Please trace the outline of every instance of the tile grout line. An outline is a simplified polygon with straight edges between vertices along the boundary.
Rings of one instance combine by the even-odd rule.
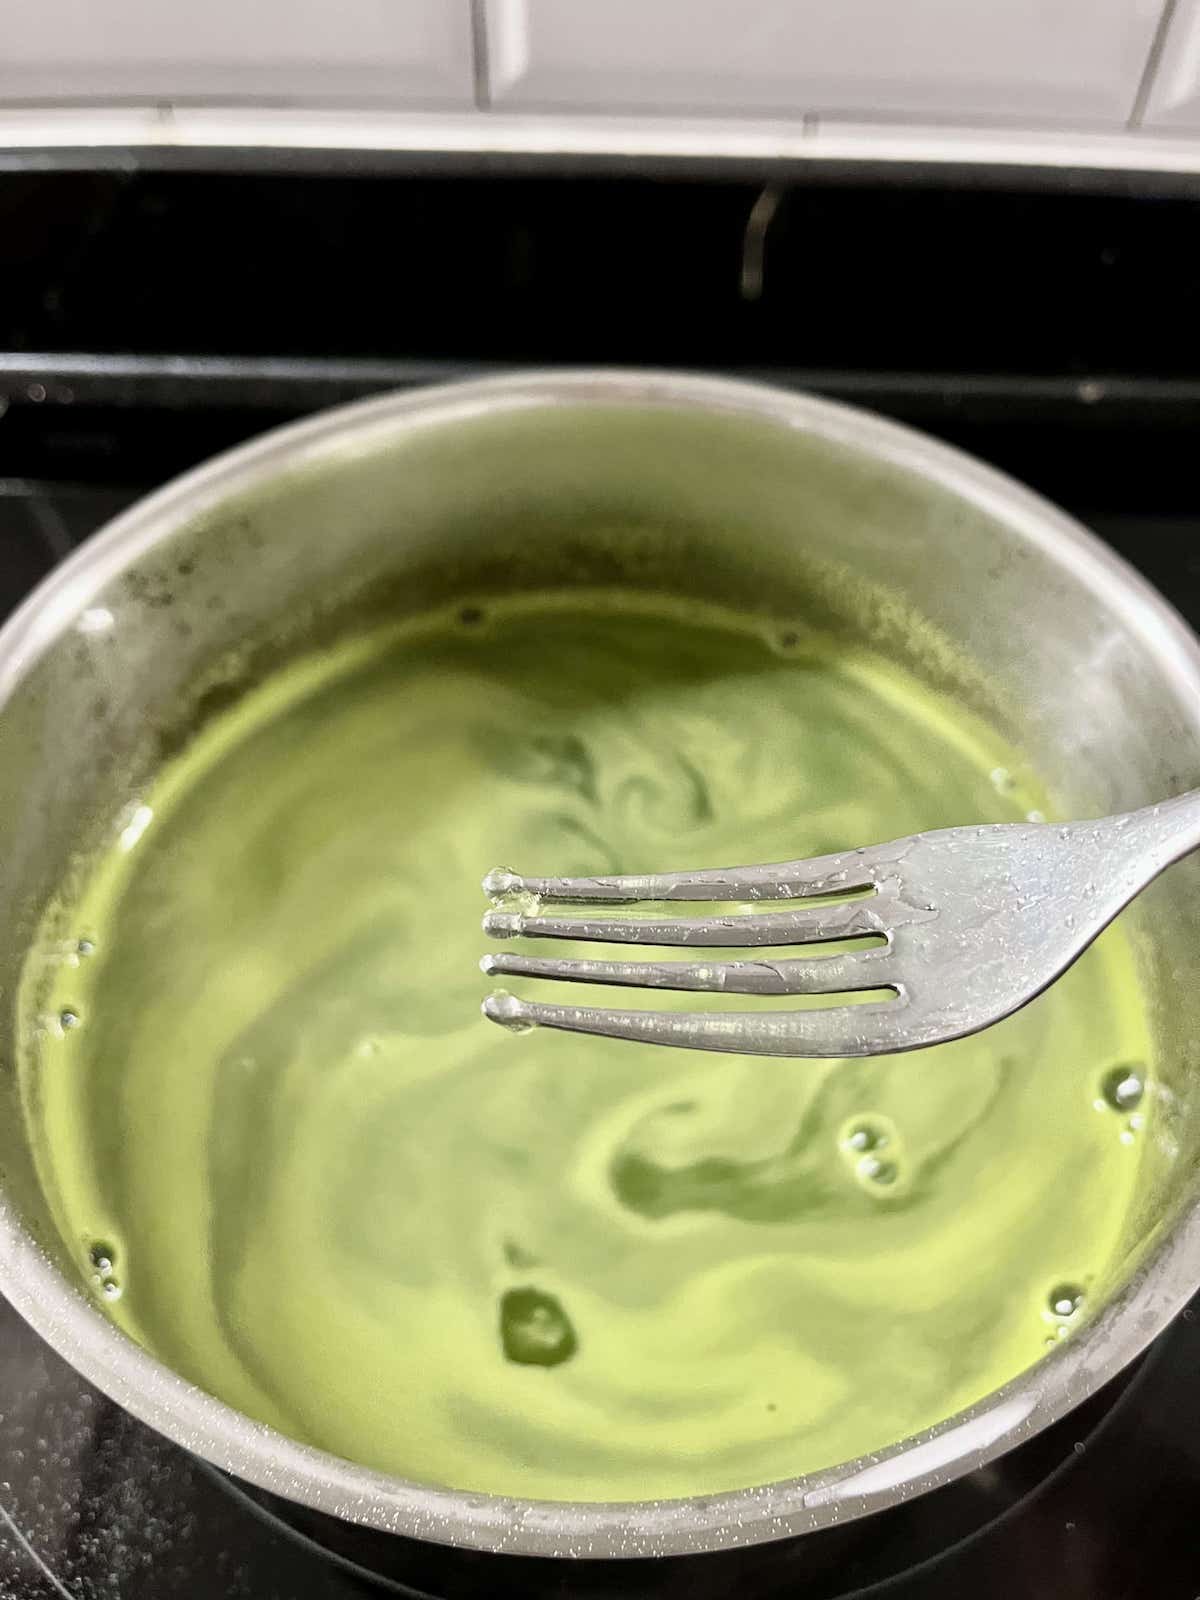
[[[1177,8],[1179,0],[1164,0],[1163,7],[1155,30],[1127,124],[1129,131],[1136,131],[1141,128]]]
[[[485,0],[468,0],[470,19],[470,28],[472,52],[472,69],[474,102],[477,110],[486,111],[491,109],[488,33]]]

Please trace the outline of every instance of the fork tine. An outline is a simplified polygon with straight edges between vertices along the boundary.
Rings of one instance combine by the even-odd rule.
[[[651,1011],[605,1009],[526,1001],[497,992],[483,1001],[484,1016],[516,1032],[538,1026],[653,1044],[740,1054],[827,1059],[872,1055],[909,1047],[903,1040],[902,1016],[903,996],[890,1002],[806,1011],[674,1014]]]
[[[714,991],[735,994],[771,995],[840,993],[887,987],[886,970],[879,958],[891,955],[887,948],[859,951],[823,958],[802,958],[717,963],[604,961],[549,958],[506,953],[485,955],[480,967],[488,976],[512,976],[685,991]]]
[[[529,937],[658,945],[735,947],[788,945],[843,940],[885,932],[878,898],[785,912],[676,919],[557,917],[494,909],[483,916],[483,932],[497,938]]]
[[[525,877],[502,867],[492,870],[483,880],[483,892],[494,899],[527,892],[547,901],[589,903],[629,903],[639,901],[733,901],[751,899],[787,899],[842,895],[871,887],[890,856],[886,847],[757,866],[669,873],[587,877]]]

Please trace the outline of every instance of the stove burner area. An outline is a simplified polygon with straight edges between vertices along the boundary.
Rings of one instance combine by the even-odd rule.
[[[6,1308],[0,1313],[3,1479],[0,1483],[0,1594],[18,1600],[119,1595],[124,1600],[289,1597],[335,1600],[375,1592],[449,1600],[491,1596],[593,1600],[617,1594],[669,1600],[749,1600],[952,1597],[1090,1599],[1111,1595],[1191,1598],[1197,1573],[1193,1515],[1200,1498],[1200,1450],[1194,1429],[1178,1422],[1200,1414],[1200,1321],[1190,1309],[1138,1364],[1069,1417],[987,1468],[906,1506],[806,1538],[709,1556],[620,1563],[560,1563],[444,1549],[351,1526],[234,1482],[138,1423],[87,1386]]]

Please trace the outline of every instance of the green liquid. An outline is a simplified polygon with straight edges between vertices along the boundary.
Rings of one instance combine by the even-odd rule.
[[[976,1039],[902,1058],[835,1063],[712,1057],[538,1031],[515,1039],[480,1018],[481,875],[499,860],[536,873],[606,873],[787,859],[964,821],[1016,819],[1044,802],[1016,757],[973,722],[875,657],[812,641],[777,643],[729,618],[631,612],[597,598],[438,618],[306,660],[208,727],[127,816],[71,912],[72,941],[42,950],[28,971],[22,1000],[25,1104],[43,1178],[82,1279],[112,1319],[198,1385],[295,1437],[388,1472],[452,1486],[553,1498],[640,1498],[708,1492],[786,1477],[884,1446],[963,1407],[1032,1363],[1103,1295],[1136,1179],[1147,1042],[1130,956],[1117,929],[1036,1005]],[[652,994],[646,1004],[692,1007],[706,997]]]

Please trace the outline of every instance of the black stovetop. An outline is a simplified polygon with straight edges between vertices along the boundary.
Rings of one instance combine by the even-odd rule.
[[[213,451],[322,404],[387,387],[499,366],[616,360],[748,372],[854,399],[918,424],[1006,468],[1065,505],[1134,563],[1200,628],[1200,485],[1192,440],[1200,423],[1200,245],[1195,194],[1033,192],[953,183],[789,182],[764,251],[747,250],[746,218],[768,175],[709,180],[700,175],[270,176],[143,172],[132,158],[120,173],[0,173],[0,618],[85,535],[141,493]],[[381,1592],[443,1597],[631,1595],[731,1600],[951,1600],[1198,1600],[1200,1589],[1200,1298],[1134,1368],[1066,1420],[980,1472],[908,1506],[798,1541],[693,1560],[571,1565],[455,1553],[353,1529],[242,1489],[133,1420],[86,1385],[0,1301],[0,1600],[339,1600]]]

